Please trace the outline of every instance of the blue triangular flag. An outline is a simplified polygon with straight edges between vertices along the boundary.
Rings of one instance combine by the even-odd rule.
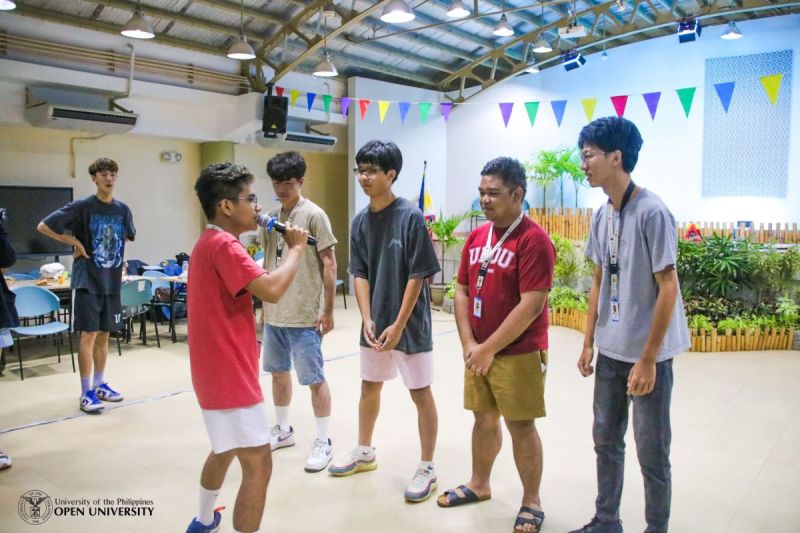
[[[567,100],[560,100],[556,101],[552,101],[551,105],[556,118],[558,125],[560,128],[563,117]]]
[[[314,101],[315,101],[316,93],[308,92],[307,95],[307,107],[308,111],[310,111],[313,105]]]
[[[715,84],[713,84],[719,97],[723,107],[726,113],[728,112],[733,90],[734,91],[735,81],[728,82]]]
[[[401,124],[404,123],[407,114],[410,108],[410,103],[408,102],[399,102],[398,105],[399,110],[401,119]]]

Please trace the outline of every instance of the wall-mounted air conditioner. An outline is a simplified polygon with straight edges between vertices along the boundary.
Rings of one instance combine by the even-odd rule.
[[[337,142],[337,137],[330,135],[322,135],[289,131],[285,133],[271,135],[260,132],[256,132],[256,141],[262,146],[269,147],[277,147],[309,151],[321,151],[334,147]]]
[[[39,102],[26,106],[25,113],[26,119],[32,126],[105,133],[125,133],[136,126],[139,115],[134,113],[118,111],[111,111],[55,104],[44,102]]]

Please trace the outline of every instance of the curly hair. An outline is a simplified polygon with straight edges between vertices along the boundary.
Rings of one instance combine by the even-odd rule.
[[[106,171],[117,173],[118,171],[118,164],[113,160],[109,158],[103,157],[96,160],[90,165],[88,169],[88,173],[93,177],[97,172]]]
[[[269,160],[267,164],[266,170],[271,180],[281,182],[293,179],[300,179],[304,178],[306,171],[306,163],[303,157],[298,153],[294,151],[289,151],[278,154]]]

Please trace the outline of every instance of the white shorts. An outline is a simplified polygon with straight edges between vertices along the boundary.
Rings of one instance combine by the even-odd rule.
[[[216,410],[209,410],[201,409],[207,432],[211,441],[213,452],[219,454],[238,448],[256,447],[268,444],[271,438],[268,418],[264,403],[262,402],[255,405],[239,408]]]
[[[390,380],[396,377],[399,371],[406,387],[410,390],[421,389],[431,385],[433,380],[433,352],[422,352],[415,354],[409,354],[396,350],[385,352],[380,352],[372,348],[362,347],[360,353],[361,376],[364,381],[381,382]]]

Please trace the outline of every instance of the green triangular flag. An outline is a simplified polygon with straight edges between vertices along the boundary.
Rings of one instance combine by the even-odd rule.
[[[418,104],[420,112],[420,116],[422,124],[425,124],[432,104],[428,102],[422,102]]]
[[[525,106],[529,119],[532,128],[534,126],[539,106],[539,101],[535,102],[525,102]]]
[[[332,96],[328,94],[322,96],[324,104],[324,112],[328,114],[330,106]]]
[[[696,87],[690,87],[676,90],[686,116],[688,118],[693,101],[694,96],[696,91]]]

